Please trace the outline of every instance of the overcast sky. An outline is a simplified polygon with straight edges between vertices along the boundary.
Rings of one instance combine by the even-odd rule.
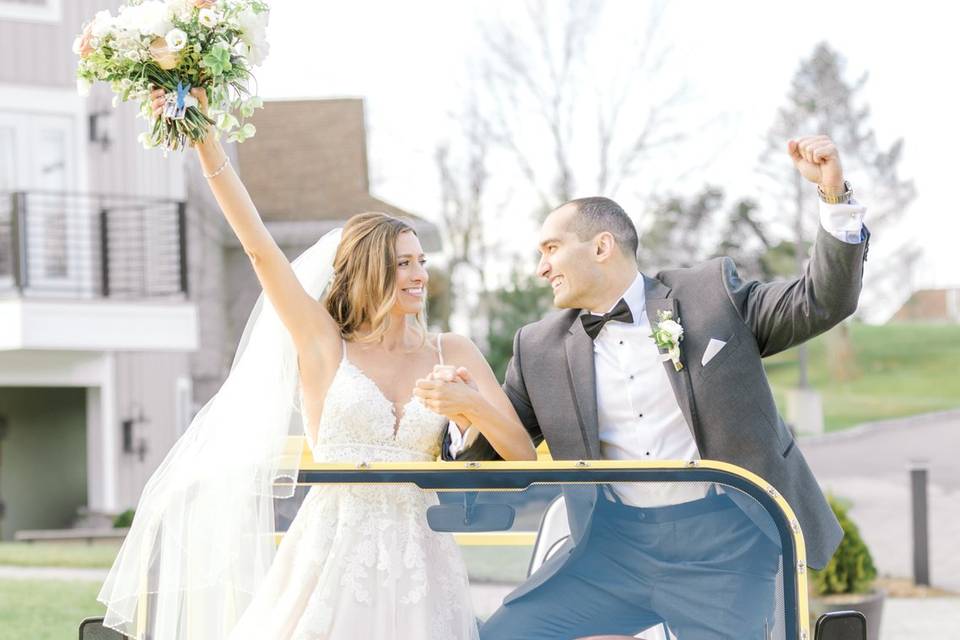
[[[671,46],[671,71],[683,77],[693,97],[693,118],[724,117],[700,151],[708,162],[687,180],[694,186],[710,181],[728,188],[732,195],[747,195],[755,179],[763,136],[787,92],[792,74],[818,41],[826,40],[846,58],[849,78],[866,70],[870,76],[862,96],[872,109],[871,123],[883,145],[901,136],[907,141],[900,175],[914,178],[919,194],[908,213],[909,230],[925,245],[925,257],[917,276],[918,286],[960,286],[960,250],[954,245],[960,232],[960,212],[955,195],[960,128],[956,65],[960,62],[959,11],[953,3],[915,3],[929,8],[909,11],[903,3],[837,2],[698,2],[682,0],[669,3],[663,34]],[[423,0],[399,2],[368,0],[273,0],[270,30],[271,54],[257,74],[261,94],[268,98],[320,98],[354,96],[366,99],[371,176],[376,194],[408,210],[433,219],[439,203],[433,151],[448,122],[447,114],[461,103],[462,76],[477,47],[477,19],[515,9],[516,0]],[[641,2],[612,2],[616,11],[636,11],[638,25],[646,14]],[[882,257],[883,238],[873,238]],[[861,192],[860,199],[869,205],[870,194]]]

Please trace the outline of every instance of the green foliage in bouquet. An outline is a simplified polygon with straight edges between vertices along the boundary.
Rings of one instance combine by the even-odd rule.
[[[153,123],[150,131],[139,138],[146,147],[161,147],[172,150],[183,148],[188,141],[201,143],[212,124],[231,140],[241,142],[255,134],[253,125],[243,123],[263,101],[251,93],[252,68],[262,62],[269,49],[265,36],[269,8],[263,0],[129,0],[114,17],[109,11],[101,11],[87,24],[74,43],[74,50],[79,56],[78,87],[83,94],[96,81],[108,82],[116,95],[115,101],[139,100],[142,116]],[[183,118],[154,117],[149,92],[155,87],[163,88],[181,109]],[[203,114],[188,90],[193,87],[206,88],[210,106],[208,114]]]
[[[825,568],[819,571],[811,571],[815,590],[818,595],[847,594],[868,593],[876,576],[876,570],[869,550],[860,536],[858,528],[848,515],[847,508],[838,502],[835,497],[829,496],[828,500],[842,528],[844,536],[837,550]]]

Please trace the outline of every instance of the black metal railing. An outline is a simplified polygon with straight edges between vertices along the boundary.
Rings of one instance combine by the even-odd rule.
[[[140,299],[187,298],[188,292],[186,206],[182,201],[115,195],[33,191],[0,192],[0,296]]]

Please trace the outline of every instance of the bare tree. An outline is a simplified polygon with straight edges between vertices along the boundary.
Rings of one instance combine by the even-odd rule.
[[[685,98],[684,86],[663,86],[663,69],[669,50],[659,40],[665,4],[652,5],[646,23],[627,37],[614,31],[604,11],[607,5],[596,0],[526,1],[520,20],[499,19],[482,26],[483,53],[477,65],[486,108],[483,112],[491,142],[513,159],[522,178],[537,197],[539,217],[582,192],[599,193],[613,197],[635,176],[650,153],[683,140],[685,133],[673,116]]]
[[[488,287],[487,269],[488,249],[485,239],[484,219],[485,195],[489,178],[487,166],[489,145],[485,121],[478,114],[476,100],[471,100],[460,118],[460,139],[455,143],[448,141],[441,142],[436,148],[435,157],[440,183],[441,208],[441,228],[445,241],[448,257],[446,273],[447,316],[440,323],[449,330],[449,314],[457,303],[457,291],[463,289],[464,280],[470,277],[477,285],[478,299],[483,299]]]
[[[652,153],[664,152],[683,139],[690,127],[681,128],[675,113],[683,104],[684,88],[678,84],[676,74],[662,73],[669,51],[661,40],[664,3],[653,5],[645,22],[638,29],[634,5],[620,6],[632,12],[628,31],[625,20],[609,16],[610,5],[594,0],[528,0],[508,7],[520,15],[498,15],[480,26],[480,47],[470,64],[467,108],[456,114],[457,134],[437,147],[435,157],[440,178],[444,235],[450,256],[451,288],[461,299],[457,308],[480,320],[519,295],[537,291],[535,279],[527,277],[535,261],[523,259],[525,267],[503,273],[510,256],[497,255],[501,278],[509,278],[509,282],[494,281],[487,265],[506,236],[497,210],[525,206],[540,220],[551,210],[576,196],[597,193],[613,197],[629,187],[633,196],[640,195],[637,178]],[[509,305],[510,310],[473,331],[493,349],[531,317],[535,307]],[[473,309],[464,306],[465,291],[470,291]],[[645,186],[652,186],[647,172]]]

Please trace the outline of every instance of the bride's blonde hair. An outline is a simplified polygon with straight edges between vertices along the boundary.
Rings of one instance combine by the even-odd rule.
[[[396,241],[403,232],[417,233],[408,223],[383,213],[371,212],[354,215],[345,224],[334,260],[334,275],[325,300],[325,307],[340,327],[341,334],[346,340],[367,343],[379,341],[389,328],[391,321],[390,311],[397,302],[397,266]],[[421,338],[421,345],[427,334],[424,306],[416,315],[413,323]],[[361,337],[357,331],[368,322],[371,332]]]

